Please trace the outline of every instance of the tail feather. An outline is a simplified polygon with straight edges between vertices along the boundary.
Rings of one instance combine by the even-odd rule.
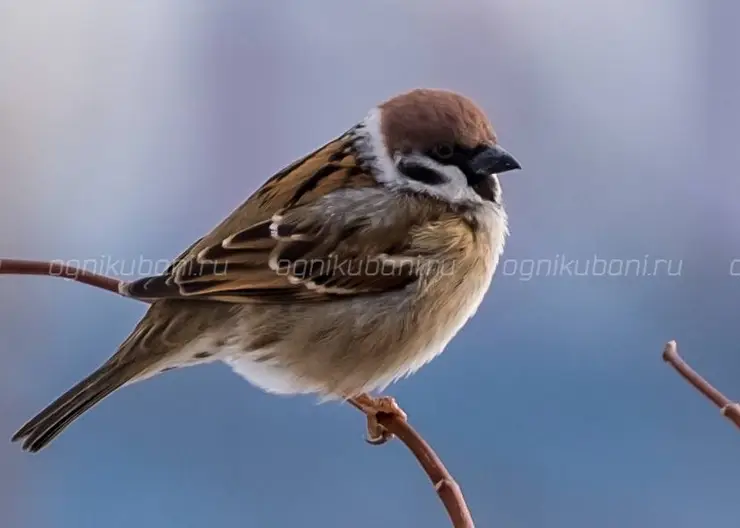
[[[106,364],[62,395],[19,429],[12,438],[13,443],[24,438],[23,449],[32,452],[37,452],[48,444],[79,416],[126,383],[132,378],[130,370],[120,365]]]

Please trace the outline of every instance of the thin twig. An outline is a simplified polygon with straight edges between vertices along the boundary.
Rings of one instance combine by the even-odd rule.
[[[116,279],[102,275],[92,273],[86,270],[76,268],[59,262],[55,262],[9,259],[0,259],[0,274],[17,275],[29,275],[58,277],[78,282],[120,294],[119,289],[120,281]]]
[[[417,459],[431,481],[451,520],[454,528],[474,528],[474,524],[460,487],[431,447],[406,421],[393,414],[380,413],[374,416],[379,424],[401,440]],[[60,263],[11,259],[0,259],[0,275],[27,275],[60,277],[119,294],[122,281],[117,279],[93,273]],[[367,414],[365,406],[357,399],[351,399],[347,402]]]
[[[664,361],[668,363],[686,380],[701,393],[715,404],[720,410],[723,415],[738,427],[740,427],[740,404],[729,399],[694,370],[679,356],[677,349],[676,341],[669,341],[666,345],[662,356]]]
[[[411,427],[408,422],[393,414],[379,413],[375,415],[377,422],[403,442],[417,459],[431,481],[440,499],[444,505],[455,528],[474,528],[474,523],[470,512],[467,506],[461,489],[435,452],[416,430]],[[347,401],[365,414],[365,408],[361,401],[354,398]]]

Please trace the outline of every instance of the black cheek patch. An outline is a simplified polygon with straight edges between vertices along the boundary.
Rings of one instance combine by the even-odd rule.
[[[446,183],[447,181],[445,177],[434,170],[422,165],[412,163],[405,161],[398,162],[397,168],[402,174],[411,179],[429,185],[438,185]]]

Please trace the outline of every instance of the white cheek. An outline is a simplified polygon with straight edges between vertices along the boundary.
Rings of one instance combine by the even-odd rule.
[[[452,202],[468,202],[482,203],[482,199],[468,184],[466,176],[458,167],[450,165],[444,166],[432,161],[436,166],[436,170],[444,175],[448,179],[447,183],[440,185],[437,193],[440,197],[445,198]]]
[[[465,174],[457,167],[453,165],[443,165],[428,157],[420,154],[403,155],[397,155],[394,160],[394,169],[398,175],[397,186],[409,189],[436,197],[452,203],[483,203],[481,197],[469,186]],[[425,167],[444,177],[444,183],[429,184],[411,179],[403,175],[395,168],[402,158],[416,165]]]

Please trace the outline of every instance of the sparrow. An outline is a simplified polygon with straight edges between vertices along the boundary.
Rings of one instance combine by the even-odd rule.
[[[416,89],[385,100],[344,133],[275,174],[215,228],[182,253],[163,274],[121,283],[120,294],[151,303],[146,313],[108,361],[26,423],[11,440],[23,440],[22,449],[35,452],[43,448],[79,416],[119,388],[177,368],[222,361],[255,386],[274,394],[316,394],[320,401],[359,398],[377,412],[399,412],[393,401],[368,395],[412,373],[437,356],[476,311],[488,289],[509,232],[498,174],[521,168],[516,159],[499,145],[493,127],[481,108],[468,97],[446,90]]]

